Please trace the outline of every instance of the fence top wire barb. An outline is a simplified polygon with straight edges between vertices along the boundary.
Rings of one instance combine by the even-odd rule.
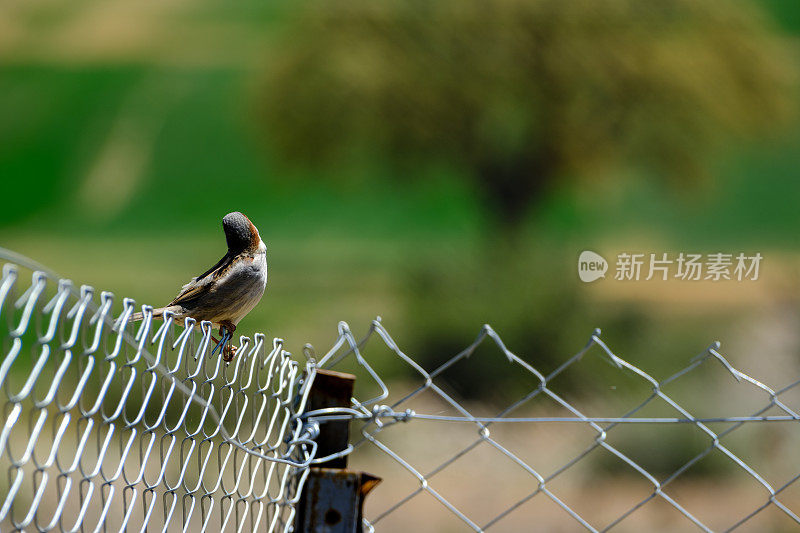
[[[359,351],[373,331],[377,332],[392,349],[422,374],[426,379],[425,387],[430,387],[435,376],[440,374],[460,358],[468,356],[483,340],[486,335],[492,338],[507,355],[509,362],[517,362],[541,379],[540,389],[545,388],[547,382],[577,360],[593,345],[601,346],[612,362],[620,369],[627,368],[651,383],[655,394],[659,394],[661,387],[689,372],[709,357],[718,360],[737,381],[745,380],[767,393],[777,405],[781,405],[776,396],[784,390],[776,392],[754,378],[736,369],[719,352],[720,344],[717,340],[702,353],[694,358],[690,365],[660,383],[644,372],[616,356],[600,338],[601,330],[596,328],[587,347],[546,378],[511,352],[507,350],[496,332],[486,323],[477,340],[465,351],[451,359],[441,367],[429,374],[399,350],[389,336],[378,317],[372,324],[372,329],[362,341],[356,343],[346,323],[341,322],[339,327],[340,337],[330,352],[317,364],[321,367],[334,366],[352,352],[360,365],[364,367],[382,391],[380,396],[361,402],[354,398],[353,402],[356,408],[342,408],[338,407],[306,411],[302,416],[310,421],[321,422],[329,420],[383,420],[406,421],[413,419],[448,422],[509,423],[579,422],[611,423],[618,424],[645,423],[680,423],[775,422],[800,421],[800,416],[787,408],[788,415],[762,415],[714,417],[560,417],[453,416],[419,413],[411,409],[395,412],[390,405],[374,405],[371,410],[358,409],[388,397],[388,388]],[[345,344],[350,345],[350,350],[333,356]],[[787,390],[794,387],[795,382],[783,389]]]

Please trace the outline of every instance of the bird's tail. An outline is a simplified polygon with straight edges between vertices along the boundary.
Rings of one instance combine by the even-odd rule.
[[[129,320],[131,322],[137,322],[143,320],[145,314],[138,312],[132,314]],[[165,308],[159,308],[153,310],[153,319],[162,319],[164,314]]]

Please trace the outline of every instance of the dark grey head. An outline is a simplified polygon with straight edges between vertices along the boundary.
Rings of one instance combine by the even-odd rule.
[[[233,212],[226,215],[222,221],[228,248],[231,253],[239,253],[247,249],[258,245],[259,239],[257,230],[246,216],[239,212]]]

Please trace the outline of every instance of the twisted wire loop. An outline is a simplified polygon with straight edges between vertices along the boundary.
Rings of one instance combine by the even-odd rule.
[[[766,456],[745,458],[738,437],[743,427],[766,431],[778,428],[797,431],[800,413],[789,405],[789,394],[800,392],[800,379],[776,390],[735,368],[720,352],[719,343],[714,343],[682,369],[661,381],[613,353],[596,329],[583,349],[546,375],[508,349],[493,328],[486,325],[471,345],[430,372],[401,350],[377,318],[361,341],[355,338],[346,323],[340,323],[338,343],[320,360],[319,366],[363,373],[374,381],[363,399],[352,398],[352,409],[327,409],[304,414],[319,424],[328,419],[350,418],[360,423],[360,437],[341,453],[352,453],[351,466],[357,468],[361,459],[369,461],[375,449],[412,477],[403,490],[390,487],[396,479],[388,478],[373,492],[363,525],[370,530],[407,528],[409,517],[422,516],[432,525],[432,506],[455,517],[466,530],[516,531],[528,524],[568,531],[577,524],[590,531],[663,529],[667,508],[673,530],[731,531],[753,522],[758,515],[777,516],[781,528],[799,526],[800,499],[790,491],[800,477],[800,465],[790,457],[778,458],[769,447]],[[470,359],[480,347],[501,352],[497,363],[526,376],[532,388],[491,416],[472,415],[483,406],[459,401],[444,379],[447,370]],[[596,407],[590,402],[585,410],[554,385],[568,370],[586,360],[588,356],[605,360],[608,373],[620,374],[639,387],[641,395],[613,417],[593,417],[585,412]],[[568,486],[570,474],[585,480],[588,474],[576,472],[600,452],[645,486],[640,496],[611,496],[616,510],[588,512]],[[732,477],[748,486],[749,502],[740,501],[713,516],[699,503],[680,497],[680,476],[695,479],[688,472],[711,456],[723,468],[719,489]],[[674,441],[653,445],[643,453],[627,449],[623,427],[649,431],[652,426],[690,430],[700,445],[682,457],[670,474],[648,472],[648,458],[669,453]],[[702,368],[711,373],[720,387],[731,386],[741,402],[723,398],[723,407],[746,409],[741,416],[696,417],[685,405],[708,409],[707,398],[715,383],[702,374],[700,392],[694,386],[681,389],[677,383]],[[370,362],[367,350],[378,352],[384,365],[388,353],[406,364],[421,383],[400,383],[402,392],[393,396]],[[565,448],[558,462],[526,454],[526,447],[498,429],[536,427],[539,437],[551,441],[550,447]],[[511,417],[538,401],[566,416]],[[464,441],[443,453],[456,421],[473,428]],[[510,489],[510,470],[516,470],[518,495],[493,501],[489,487]],[[657,509],[656,525],[643,526],[641,509]],[[448,471],[466,469],[466,485],[447,480]],[[565,440],[553,426],[584,429],[578,435]],[[541,505],[552,507],[554,519],[546,523]],[[418,405],[450,414],[423,413],[411,408]],[[765,460],[778,461],[778,466],[766,469]],[[774,433],[760,437],[765,441],[776,440]],[[641,416],[656,411],[669,416]],[[469,500],[469,494],[482,494],[482,498]],[[459,504],[455,500],[466,500],[480,504]],[[522,515],[523,521],[514,522],[514,515]],[[770,472],[758,473],[756,464]],[[477,466],[488,461],[490,465],[483,469]],[[537,511],[529,510],[538,501]]]
[[[263,334],[240,338],[238,354],[230,364],[213,355],[210,322],[178,321],[167,313],[162,322],[153,320],[153,309],[144,305],[144,320],[130,323],[135,304],[126,298],[116,316],[114,296],[106,291],[97,296],[90,286],[73,287],[70,281],[54,278],[52,274],[4,263],[0,283],[0,406],[0,467],[9,474],[0,479],[0,531],[103,531],[156,529],[174,531],[288,531],[316,447],[301,416],[315,370],[309,365],[302,369],[276,338],[269,347]]]

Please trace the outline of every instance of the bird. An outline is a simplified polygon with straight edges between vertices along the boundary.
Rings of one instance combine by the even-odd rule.
[[[222,346],[220,352],[226,362],[232,361],[237,347],[227,344],[238,324],[260,301],[266,289],[268,271],[265,246],[255,225],[242,212],[230,212],[222,218],[222,223],[227,245],[227,253],[213,266],[184,285],[178,295],[168,304],[153,311],[154,318],[163,318],[164,312],[171,312],[178,320],[190,317],[198,321],[207,320],[220,329],[221,340],[212,339],[217,344],[212,353]],[[143,320],[143,313],[134,313],[129,320],[134,321]]]

